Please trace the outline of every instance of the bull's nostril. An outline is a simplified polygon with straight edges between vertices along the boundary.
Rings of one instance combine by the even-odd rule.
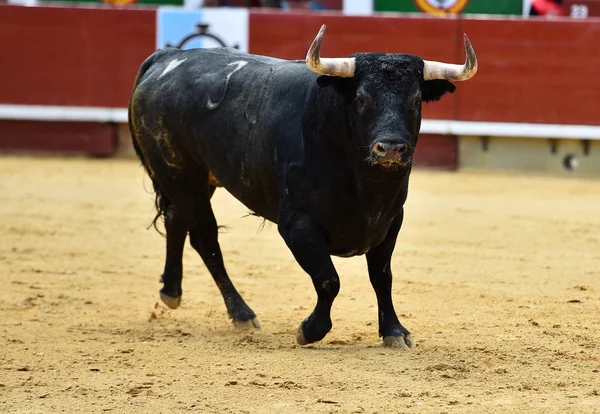
[[[377,142],[373,147],[373,151],[379,155],[383,155],[386,153],[386,149],[384,145],[384,144]]]
[[[407,149],[407,145],[403,144],[399,144],[396,148],[397,152],[401,154],[404,153]]]

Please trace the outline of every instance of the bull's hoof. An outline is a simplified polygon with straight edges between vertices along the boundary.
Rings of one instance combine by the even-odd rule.
[[[180,306],[181,302],[181,296],[177,297],[174,297],[168,296],[162,293],[160,293],[160,298],[165,305],[172,309],[176,309]]]
[[[296,338],[298,345],[305,345],[318,342],[322,340],[332,328],[332,322],[328,315],[325,317],[318,318],[312,314],[302,322],[297,331]]]
[[[394,348],[413,348],[417,345],[410,335],[404,335],[400,336],[388,336],[383,338],[384,346]]]
[[[233,320],[232,322],[235,328],[238,329],[260,329],[261,327],[260,323],[257,317],[254,317],[254,318],[250,320],[244,321]]]
[[[296,335],[296,340],[299,345],[308,345],[310,342],[306,340],[306,339],[303,332],[303,324],[301,324],[298,329]]]

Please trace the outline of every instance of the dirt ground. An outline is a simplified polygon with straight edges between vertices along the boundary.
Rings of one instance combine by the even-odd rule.
[[[294,343],[297,324],[309,314],[316,299],[309,277],[300,270],[273,225],[246,215],[247,210],[222,189],[213,198],[218,221],[230,228],[219,236],[231,277],[262,323],[261,330],[236,330],[227,318],[223,301],[200,259],[188,245],[184,261],[184,293],[182,307],[173,311],[158,303],[159,276],[163,265],[164,239],[147,226],[154,214],[149,182],[136,160],[121,160],[1,156],[0,161],[0,268],[4,287],[0,292],[0,413],[109,412],[300,413],[600,412],[600,181],[483,173],[415,171],[412,179],[404,225],[394,254],[394,301],[401,320],[416,338],[417,348],[406,350],[384,348],[377,336],[376,300],[368,279],[364,257],[335,260],[343,284],[332,313],[334,328],[323,342],[302,348]]]

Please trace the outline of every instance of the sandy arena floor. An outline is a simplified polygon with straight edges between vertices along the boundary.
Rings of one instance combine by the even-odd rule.
[[[578,180],[476,173],[414,172],[405,221],[392,263],[395,274],[394,299],[400,317],[419,344],[413,351],[382,348],[377,332],[376,300],[368,279],[364,258],[335,259],[343,285],[333,310],[334,329],[322,342],[305,348],[295,345],[295,328],[311,311],[316,299],[309,277],[300,270],[272,224],[264,226],[223,189],[212,200],[220,223],[230,227],[220,238],[230,275],[264,326],[259,331],[238,331],[229,323],[221,297],[197,254],[186,246],[183,304],[174,312],[158,303],[159,276],[163,265],[164,239],[153,230],[145,230],[153,215],[151,185],[137,162],[130,160],[95,160],[1,156],[0,163],[0,267],[4,287],[0,292],[0,413],[108,412],[297,413],[337,413],[456,412],[495,413],[600,412],[600,180]]]

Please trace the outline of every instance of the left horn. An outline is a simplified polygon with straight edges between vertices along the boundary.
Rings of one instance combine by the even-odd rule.
[[[478,67],[477,59],[473,48],[466,34],[464,34],[464,42],[466,54],[466,62],[462,65],[452,64],[425,60],[424,71],[423,75],[425,80],[444,79],[451,81],[465,81],[470,79],[476,74]]]
[[[354,76],[355,68],[355,58],[320,58],[320,50],[326,26],[323,24],[320,30],[308,51],[306,58],[306,62],[311,71],[325,75],[349,78]]]

